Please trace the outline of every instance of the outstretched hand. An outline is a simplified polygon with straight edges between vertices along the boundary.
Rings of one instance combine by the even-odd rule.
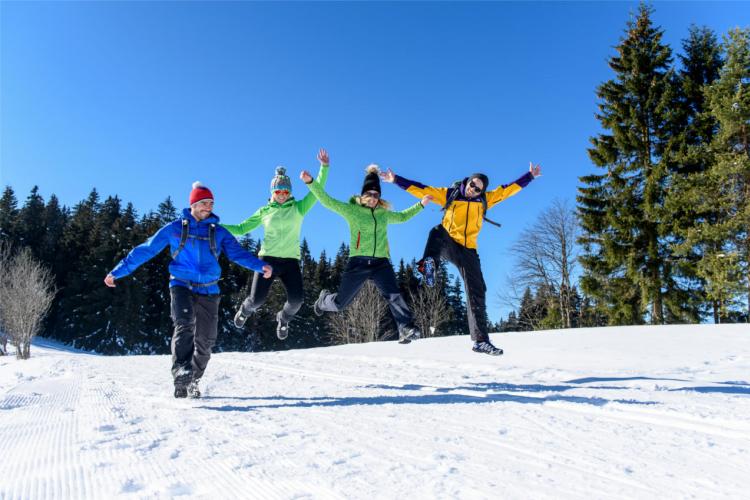
[[[263,272],[263,277],[266,279],[270,278],[272,274],[272,266],[268,265],[264,265],[262,268]]]
[[[116,287],[115,281],[115,277],[111,274],[109,274],[105,277],[104,281],[105,285],[109,287]]]
[[[308,171],[305,170],[300,173],[300,179],[306,184],[308,184],[312,183],[313,179],[311,175]]]
[[[328,165],[329,163],[329,157],[327,152],[324,148],[320,148],[317,158],[319,161],[321,165]]]
[[[431,195],[425,195],[420,201],[423,207],[426,207],[428,203],[434,199],[435,198]]]
[[[389,167],[386,172],[382,171],[379,174],[380,178],[384,181],[389,183],[393,183],[395,180],[395,174]]]
[[[533,162],[530,162],[529,172],[536,178],[542,175],[541,172],[541,166],[538,164],[533,166]]]

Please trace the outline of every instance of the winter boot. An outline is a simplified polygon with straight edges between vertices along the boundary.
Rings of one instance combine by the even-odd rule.
[[[476,342],[472,348],[473,352],[483,353],[496,356],[503,354],[503,349],[496,347],[488,340],[481,342]]]
[[[174,397],[177,398],[183,398],[187,397],[188,390],[188,386],[192,380],[192,376],[189,371],[184,369],[180,369],[174,379],[174,388],[175,386]]]
[[[245,312],[243,307],[241,305],[234,317],[234,325],[241,330],[244,326],[250,314]]]
[[[277,326],[276,333],[279,340],[285,340],[288,336],[289,322],[284,321],[283,316],[283,311],[279,311],[276,316],[277,322]]]
[[[322,306],[323,300],[328,293],[329,293],[327,289],[322,289],[320,293],[318,298],[314,304],[314,313],[318,316],[322,316],[324,312],[320,307]]]
[[[193,399],[201,398],[201,394],[199,386],[200,379],[196,379],[189,384],[187,388],[187,396]]]
[[[174,395],[175,398],[186,398],[188,394],[188,392],[187,387],[183,386],[175,386]]]
[[[416,340],[421,337],[421,333],[419,329],[415,326],[411,326],[409,327],[405,327],[400,330],[399,341],[400,344],[409,344],[412,340]]]
[[[418,263],[418,271],[424,276],[424,280],[425,284],[429,287],[433,287],[435,283],[435,263],[433,257],[427,257]]]

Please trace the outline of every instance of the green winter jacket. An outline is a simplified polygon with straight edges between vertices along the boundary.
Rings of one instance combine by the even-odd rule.
[[[373,209],[363,206],[356,202],[354,197],[347,203],[332,198],[325,192],[322,185],[316,181],[307,185],[323,206],[341,215],[349,223],[350,233],[350,257],[360,256],[390,258],[387,236],[387,224],[405,222],[420,212],[423,208],[420,202],[402,211],[396,212],[377,207]]]
[[[222,224],[233,236],[241,236],[264,224],[264,236],[258,256],[260,257],[267,256],[300,259],[300,235],[303,218],[318,200],[312,193],[308,193],[303,199],[297,200],[292,197],[282,204],[272,201],[260,208],[252,215],[240,224],[234,225]],[[321,165],[316,181],[325,186],[328,175],[328,165]]]

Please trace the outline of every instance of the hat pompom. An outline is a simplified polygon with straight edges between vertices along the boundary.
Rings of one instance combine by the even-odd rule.
[[[205,188],[201,181],[195,181],[192,185],[192,189]]]
[[[275,170],[276,175],[281,176],[287,175],[286,174],[286,168],[282,166],[277,166]]]
[[[378,173],[380,172],[380,168],[379,165],[373,163],[373,164],[368,165],[365,170],[367,174]]]

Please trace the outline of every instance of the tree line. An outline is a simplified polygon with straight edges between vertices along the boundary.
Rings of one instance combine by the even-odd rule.
[[[154,210],[140,216],[131,203],[124,204],[116,195],[102,200],[96,189],[71,208],[62,206],[54,194],[45,201],[35,186],[20,208],[14,189],[7,185],[0,200],[0,238],[7,247],[17,252],[24,248],[51,273],[56,292],[40,333],[73,346],[106,354],[169,354],[172,327],[168,283],[169,252],[163,252],[111,289],[104,286],[102,280],[120,259],[166,224],[180,217],[177,209],[169,197]],[[397,338],[396,327],[377,292],[366,290],[346,314],[317,317],[311,309],[322,288],[337,290],[348,256],[348,246],[342,243],[335,255],[329,257],[324,250],[316,260],[312,255],[307,242],[303,240],[301,247],[301,262],[305,291],[304,305],[291,325],[291,333],[286,341],[277,340],[275,314],[283,306],[285,295],[278,279],[273,285],[266,305],[250,318],[241,332],[233,324],[234,313],[250,291],[253,274],[221,257],[223,271],[217,351],[237,350],[256,351],[326,346],[335,344]],[[443,264],[440,280],[434,288],[423,287],[416,271],[416,263],[400,261],[397,268],[397,278],[402,291],[415,310],[415,320],[425,328],[425,335],[450,335],[467,333],[466,308],[459,279],[449,274]],[[239,241],[249,251],[257,253],[261,241],[246,236]]]

